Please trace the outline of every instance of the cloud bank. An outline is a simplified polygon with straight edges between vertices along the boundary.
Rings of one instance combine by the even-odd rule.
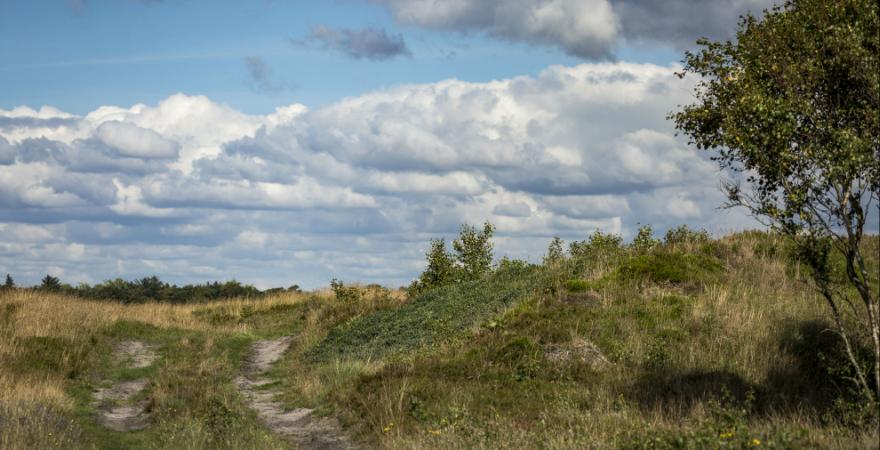
[[[570,67],[552,66],[539,75],[481,83],[447,80],[431,84],[405,85],[352,97],[313,111],[295,103],[265,115],[248,115],[204,97],[176,94],[153,106],[102,107],[82,117],[51,108],[0,110],[0,270],[32,283],[49,270],[71,282],[155,274],[181,282],[236,278],[262,286],[323,285],[331,278],[405,284],[421,270],[428,237],[454,235],[460,223],[490,220],[498,226],[497,254],[539,260],[551,236],[582,239],[595,229],[631,235],[638,223],[652,223],[659,229],[688,222],[720,233],[752,224],[741,216],[714,211],[721,199],[715,165],[676,138],[664,115],[688,99],[689,86],[674,76],[675,67],[625,63],[593,63]]]

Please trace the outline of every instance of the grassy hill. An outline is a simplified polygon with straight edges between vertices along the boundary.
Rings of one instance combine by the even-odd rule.
[[[338,417],[353,438],[373,448],[877,448],[877,412],[859,409],[848,388],[847,369],[836,340],[827,331],[825,306],[803,277],[780,237],[753,231],[714,240],[693,232],[669,237],[664,242],[625,246],[598,240],[575,243],[569,256],[540,265],[508,264],[483,279],[441,287],[409,299],[401,292],[374,287],[349,289],[348,294],[286,292],[256,300],[236,299],[196,305],[139,304],[125,305],[22,290],[0,292],[0,448],[285,448],[285,443],[264,427],[235,390],[234,380],[248,346],[257,339],[294,335],[293,347],[273,370],[287,407],[315,407],[319,413]],[[96,425],[89,394],[103,382],[147,377],[151,381],[142,395],[149,400],[150,424],[145,430],[121,434]],[[156,347],[160,361],[146,369],[122,369],[110,357],[117,342],[134,338]],[[878,273],[878,238],[865,241],[873,274]]]

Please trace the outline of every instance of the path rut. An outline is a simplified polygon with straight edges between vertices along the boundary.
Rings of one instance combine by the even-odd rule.
[[[285,411],[281,403],[273,399],[281,392],[277,389],[263,387],[275,382],[264,375],[272,365],[279,360],[290,345],[292,338],[288,336],[277,339],[257,341],[253,346],[250,354],[246,360],[244,371],[236,380],[236,385],[247,401],[250,407],[255,410],[270,429],[301,450],[357,449],[345,436],[338,421],[332,418],[314,416],[311,409],[301,408]]]
[[[144,390],[148,384],[148,379],[141,379],[119,382],[107,388],[98,388],[93,393],[93,405],[98,411],[97,421],[103,426],[111,430],[123,432],[134,431],[146,428],[149,418],[147,410],[149,399],[142,399],[132,404],[132,399]],[[139,341],[126,341],[119,343],[114,353],[114,358],[130,368],[143,368],[148,367],[156,360],[157,356],[151,346]]]

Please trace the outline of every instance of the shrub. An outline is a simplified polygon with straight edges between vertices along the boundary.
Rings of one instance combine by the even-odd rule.
[[[543,260],[544,265],[550,266],[558,264],[564,260],[565,256],[563,248],[563,243],[562,239],[557,236],[553,238],[548,248],[547,253],[544,257]]]
[[[582,292],[587,291],[589,287],[589,283],[585,280],[579,279],[573,279],[566,281],[565,286],[566,290],[573,293]]]
[[[686,225],[681,225],[681,226],[667,230],[664,239],[664,244],[671,247],[686,245],[700,245],[708,243],[711,241],[711,236],[707,231],[702,229],[698,230],[692,230]]]
[[[647,279],[654,282],[662,283],[666,282],[676,284],[694,281],[708,281],[721,272],[723,267],[720,261],[711,256],[703,254],[687,254],[676,252],[657,252],[655,253],[636,256],[624,262],[618,270],[619,276],[626,280],[638,280]]]
[[[348,303],[361,300],[362,296],[362,292],[357,286],[346,286],[340,281],[335,278],[331,280],[330,285],[334,293],[337,300]]]
[[[649,225],[644,225],[638,229],[637,233],[630,247],[637,253],[645,253],[655,248],[660,242],[653,237],[653,228]]]
[[[607,234],[597,230],[584,241],[578,241],[572,242],[569,246],[569,253],[573,262],[573,269],[579,274],[591,269],[597,268],[601,269],[609,267],[618,261],[623,254],[622,239],[621,235]]]

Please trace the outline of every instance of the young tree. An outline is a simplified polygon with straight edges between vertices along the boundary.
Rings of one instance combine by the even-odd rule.
[[[565,256],[563,248],[563,241],[559,236],[555,236],[549,245],[547,252],[543,259],[544,265],[549,266],[553,266],[558,264],[564,260]]]
[[[408,289],[409,295],[413,296],[419,293],[454,282],[456,278],[457,269],[454,263],[453,258],[446,249],[445,240],[441,238],[430,240],[430,249],[426,254],[427,266],[425,270],[420,276],[418,280],[414,281]]]
[[[48,291],[57,291],[61,289],[61,286],[59,278],[51,276],[52,275],[47,274],[41,281],[40,289]]]
[[[468,224],[461,225],[458,239],[453,241],[453,248],[455,252],[455,258],[460,268],[459,276],[464,281],[479,279],[491,270],[493,259],[493,246],[492,239],[494,232],[494,227],[490,222],[485,222],[482,231],[478,231],[476,227]]]
[[[5,290],[10,290],[15,288],[16,286],[14,281],[10,274],[7,274],[5,280],[5,281],[2,287]]]
[[[877,214],[880,197],[880,108],[880,63],[880,23],[876,0],[789,0],[783,5],[766,12],[762,20],[751,16],[742,17],[735,42],[697,41],[703,47],[695,53],[686,53],[683,77],[690,73],[701,77],[695,89],[696,102],[670,115],[678,127],[700,149],[718,150],[714,158],[722,168],[745,174],[745,187],[732,181],[725,184],[730,206],[741,206],[792,238],[811,271],[814,284],[826,301],[855,373],[855,381],[867,400],[877,402],[876,390],[880,385],[880,324],[876,273],[868,273],[861,243],[869,215]],[[854,336],[866,336],[872,351],[873,368],[861,366],[855,351]],[[830,259],[843,259],[845,266],[845,283],[834,283]]]

